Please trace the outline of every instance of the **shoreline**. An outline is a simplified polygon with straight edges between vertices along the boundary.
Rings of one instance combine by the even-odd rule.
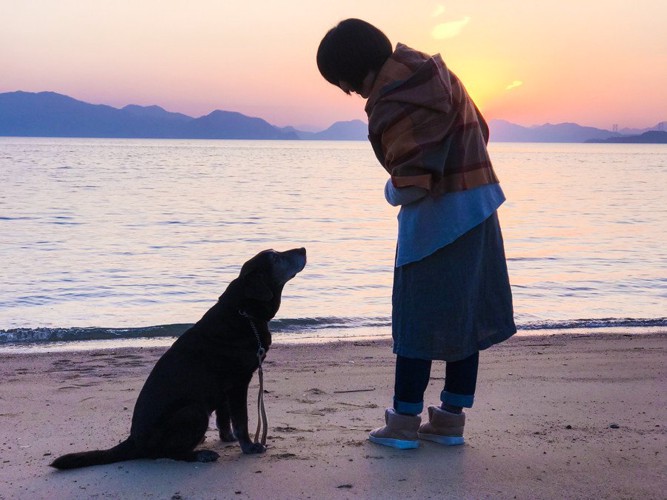
[[[89,351],[112,349],[153,348],[167,348],[179,337],[175,336],[139,336],[137,337],[122,337],[95,339],[26,342],[10,342],[0,343],[0,355],[9,354],[47,353]],[[370,341],[391,341],[391,328],[386,326],[380,327],[364,327],[330,328],[315,330],[308,330],[304,333],[272,332],[273,344],[295,345],[304,344],[323,344],[341,342]],[[587,336],[642,335],[654,335],[667,334],[667,327],[661,324],[648,326],[617,326],[554,328],[519,328],[514,337]],[[152,327],[143,327],[149,331]]]
[[[60,453],[110,447],[128,435],[134,401],[153,365],[166,347],[125,347],[69,352],[0,353],[0,498],[150,497],[163,498],[485,498],[662,498],[666,487],[667,411],[667,333],[518,335],[481,353],[479,380],[475,406],[467,412],[466,445],[448,448],[424,442],[418,450],[399,451],[367,442],[367,431],[382,424],[384,408],[392,403],[393,357],[389,339],[285,344],[276,339],[265,361],[265,399],[269,422],[268,451],[260,456],[243,456],[237,446],[220,443],[211,424],[204,445],[222,456],[213,464],[191,464],[166,460],[140,460],[64,472],[56,471],[47,466]],[[443,381],[443,363],[435,362],[425,404],[435,404]],[[257,376],[249,388],[249,427],[256,426]]]

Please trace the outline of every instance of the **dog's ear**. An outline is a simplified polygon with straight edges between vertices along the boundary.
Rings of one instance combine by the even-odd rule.
[[[247,275],[244,282],[244,292],[247,298],[263,301],[268,301],[272,299],[274,295],[270,287],[266,284],[262,275],[255,273]]]

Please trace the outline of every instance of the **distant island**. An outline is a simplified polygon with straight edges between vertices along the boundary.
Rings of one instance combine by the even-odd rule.
[[[119,109],[111,106],[90,104],[55,92],[40,92],[36,93],[17,91],[0,94],[0,136],[40,137],[123,138],[201,139],[294,140],[361,140],[367,140],[367,124],[360,120],[340,121],[319,132],[305,132],[292,127],[277,127],[258,117],[250,117],[237,112],[216,110],[209,114],[198,118],[168,111],[158,106],[129,105]],[[665,143],[667,122],[662,122],[653,127],[640,130],[623,130],[619,132],[583,126],[573,123],[549,124],[531,127],[525,127],[502,120],[491,120],[489,124],[492,142],[557,142],[580,143],[588,142],[641,143]]]
[[[649,144],[667,144],[667,131],[651,130],[638,135],[607,138],[609,139],[592,140],[586,141],[593,143],[617,143],[621,144],[626,143]]]
[[[612,131],[579,125],[575,123],[547,124],[530,127],[524,127],[502,120],[491,120],[489,124],[491,132],[491,140],[497,142],[540,142],[563,143],[588,143],[592,142],[601,143],[611,142],[626,143],[663,143],[664,136],[667,132],[662,132],[661,129],[667,129],[667,122],[661,122],[650,128],[640,130],[632,129],[626,129],[619,131]]]

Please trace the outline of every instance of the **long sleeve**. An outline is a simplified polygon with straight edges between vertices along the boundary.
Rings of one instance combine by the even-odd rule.
[[[390,205],[395,206],[399,206],[411,204],[427,195],[428,191],[422,188],[412,186],[403,188],[398,188],[394,186],[392,180],[388,179],[385,185],[385,198]]]

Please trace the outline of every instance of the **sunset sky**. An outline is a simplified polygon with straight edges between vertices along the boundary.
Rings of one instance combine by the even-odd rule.
[[[455,1],[393,0],[0,0],[0,91],[56,91],[87,102],[121,107],[129,104],[152,105],[198,117],[219,108],[265,119],[275,125],[319,130],[338,120],[365,119],[361,97],[346,95],[320,78],[314,58],[321,37],[342,18],[362,17],[382,29],[394,44],[399,41],[425,52],[441,54],[450,68],[459,75],[488,119],[499,118],[523,125],[570,122],[603,128],[648,127],[667,119],[667,0],[459,0]]]

